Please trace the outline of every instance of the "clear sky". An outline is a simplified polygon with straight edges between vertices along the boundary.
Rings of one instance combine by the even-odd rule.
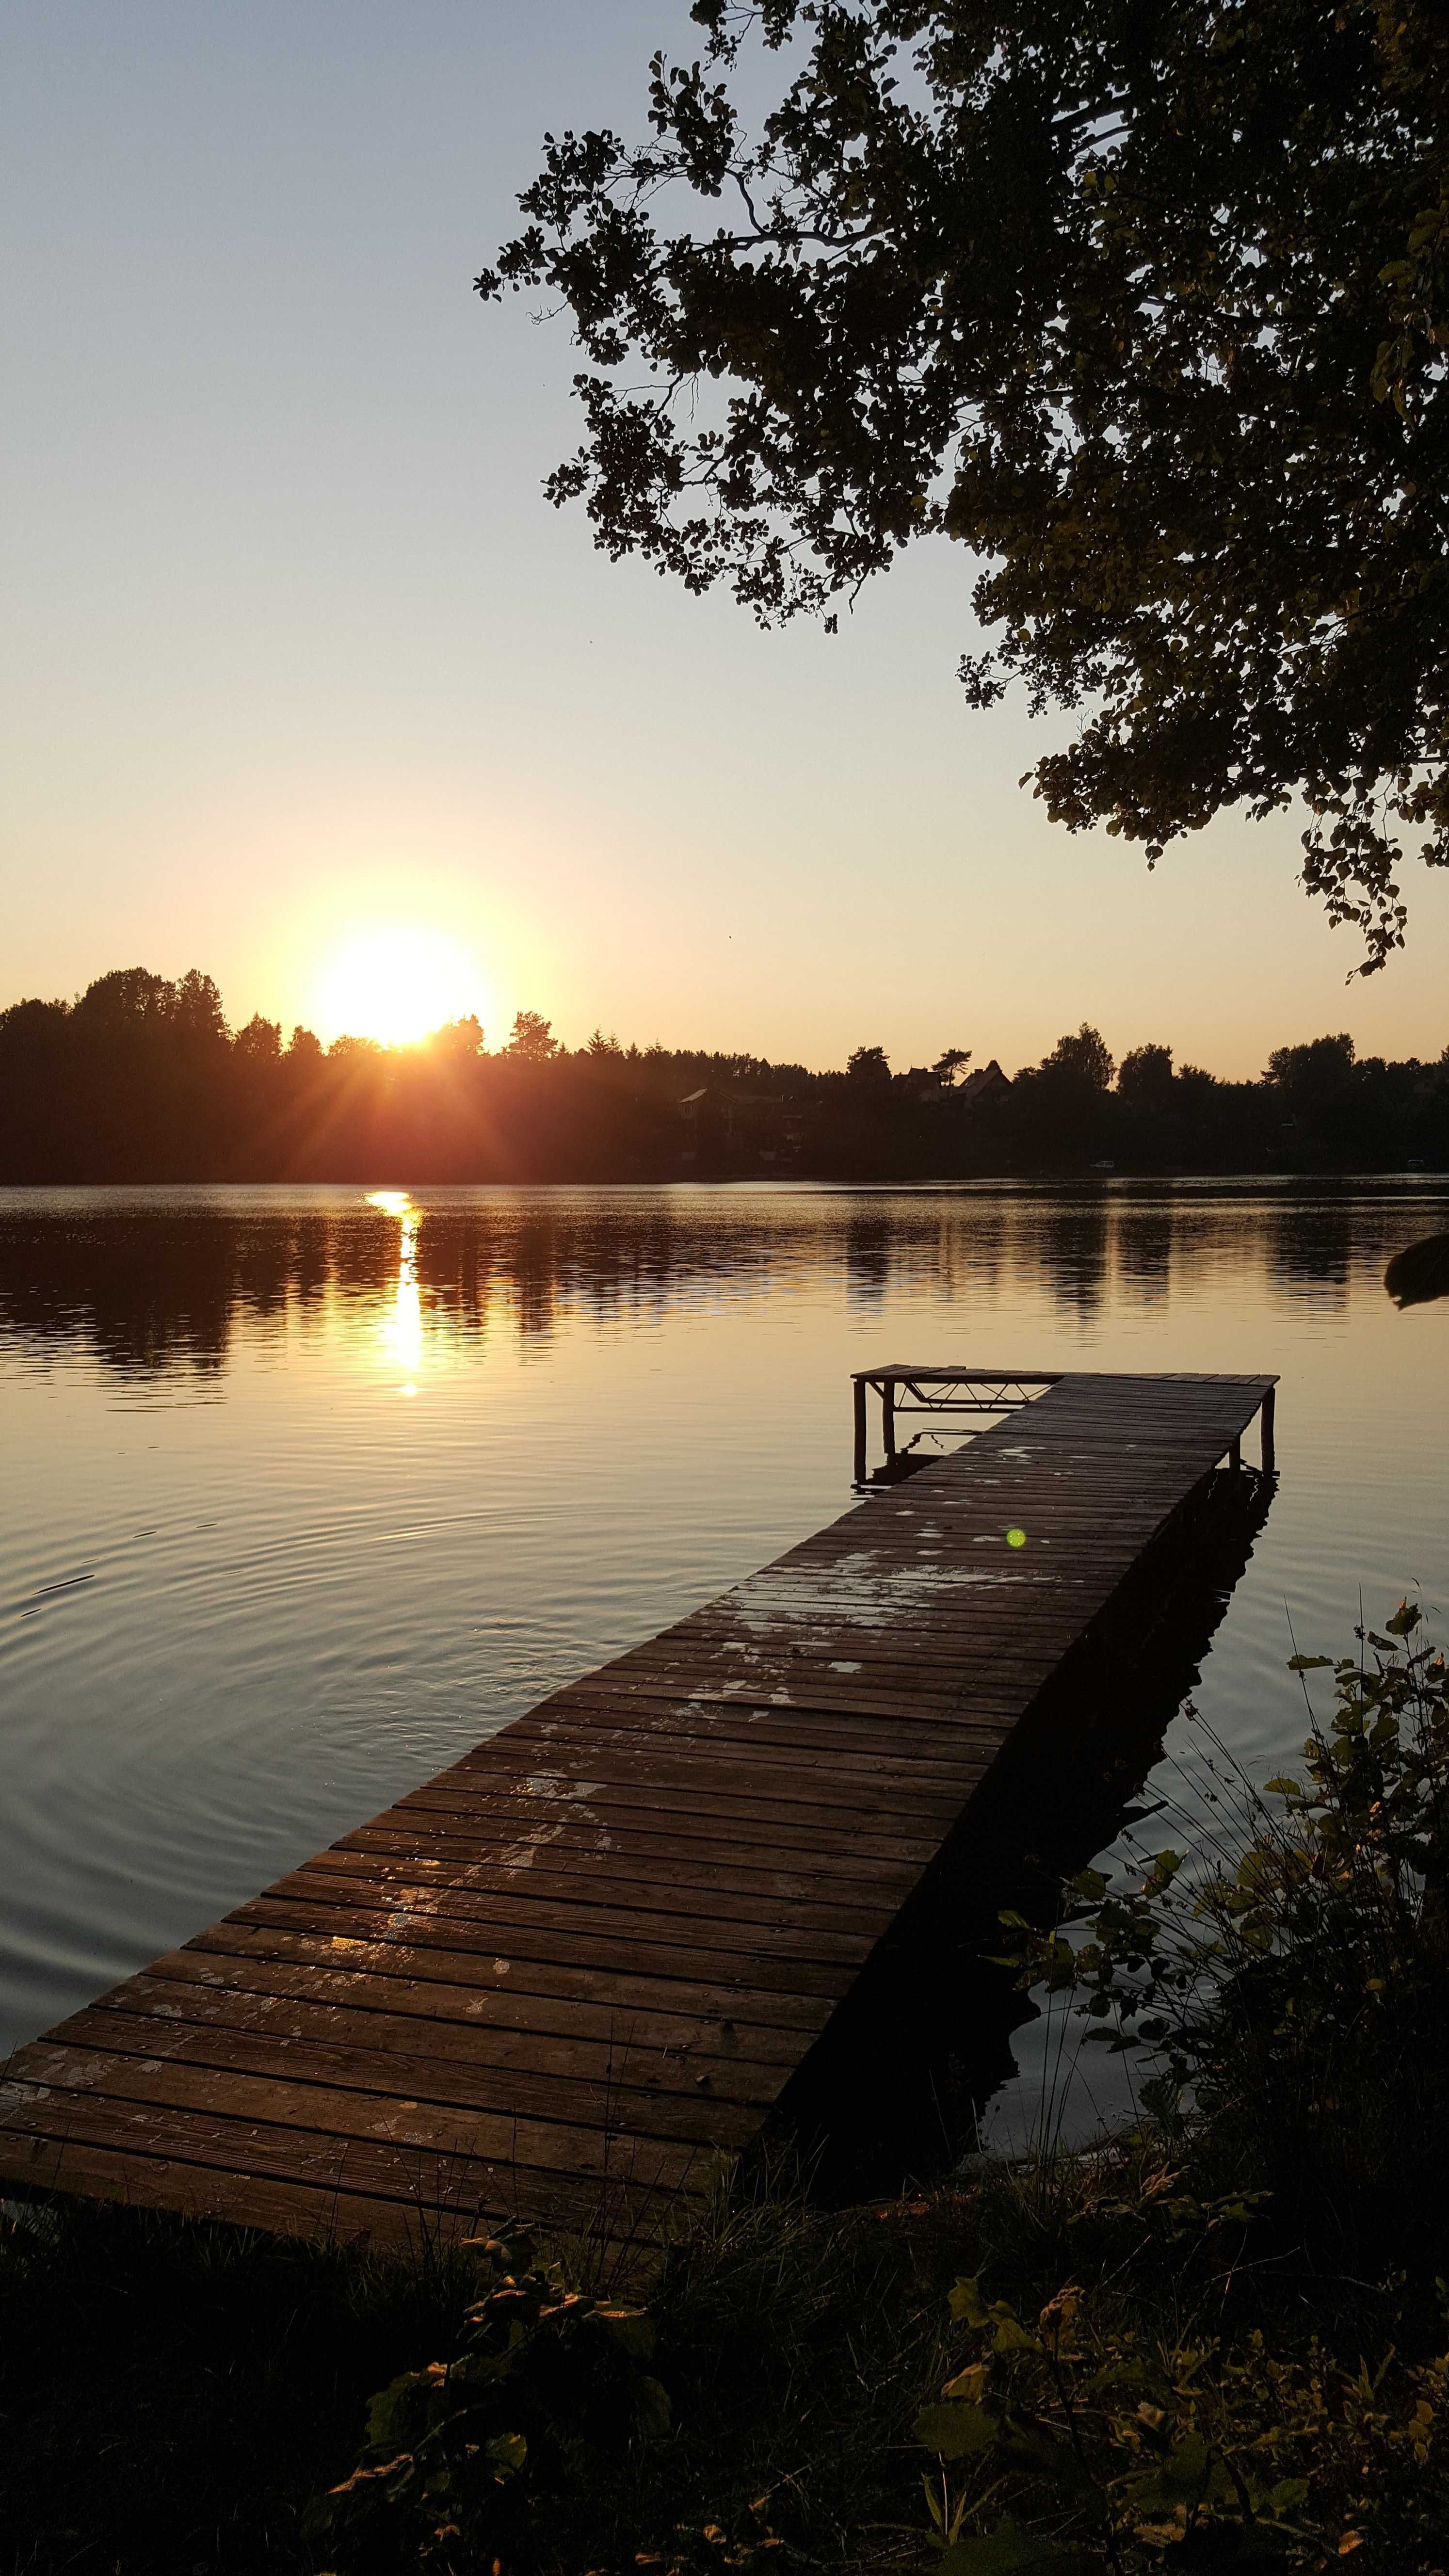
[[[114,964],[212,971],[235,1021],[257,1010],[334,1033],[337,949],[380,929],[443,933],[463,949],[462,983],[496,1040],[520,1005],[542,1009],[571,1044],[592,1028],[837,1064],[854,1044],[880,1042],[903,1065],[958,1042],[1015,1068],[1087,1016],[1117,1052],[1148,1037],[1223,1072],[1255,1073],[1270,1045],[1348,1026],[1365,1052],[1437,1054],[1449,1039],[1449,877],[1412,869],[1409,959],[1345,990],[1354,952],[1295,888],[1295,829],[1230,822],[1170,852],[1155,876],[1121,843],[1058,833],[1015,781],[1050,735],[1013,710],[970,716],[955,681],[972,566],[951,547],[921,553],[868,591],[836,641],[806,627],[767,638],[723,596],[701,602],[594,553],[582,515],[550,512],[539,480],[574,441],[567,328],[478,303],[471,281],[507,230],[545,128],[604,122],[639,132],[650,51],[699,49],[681,0],[11,0],[0,27],[5,489],[0,994],[72,992]]]

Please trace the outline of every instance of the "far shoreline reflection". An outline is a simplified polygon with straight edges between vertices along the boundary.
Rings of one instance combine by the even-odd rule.
[[[1341,1309],[1355,1262],[1384,1264],[1449,1202],[1449,1184],[1160,1183],[885,1191],[721,1188],[476,1190],[0,1189],[0,1332],[39,1359],[83,1353],[123,1379],[209,1378],[225,1372],[239,1330],[281,1333],[336,1301],[387,1300],[386,1353],[407,1380],[421,1364],[426,1334],[473,1337],[495,1313],[524,1342],[548,1342],[564,1316],[606,1321],[661,1308],[710,1278],[784,1280],[804,1268],[836,1272],[851,1303],[866,1311],[926,1282],[999,1294],[1043,1284],[1064,1320],[1087,1323],[1105,1307],[1153,1309],[1200,1289],[1215,1266],[1260,1262],[1266,1293]]]

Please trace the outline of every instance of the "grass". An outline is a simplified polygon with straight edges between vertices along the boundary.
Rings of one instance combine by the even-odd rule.
[[[1277,2238],[1267,2210],[1222,2221],[1193,2194],[1202,2177],[1147,2137],[1094,2154],[976,2167],[969,2184],[835,2212],[818,2210],[786,2168],[721,2189],[712,2211],[668,2252],[644,2295],[658,2335],[652,2363],[673,2401],[671,2436],[584,2456],[533,2491],[505,2576],[694,2576],[708,2568],[848,2570],[883,2576],[952,2563],[933,2549],[921,2483],[938,2468],[913,2432],[918,2414],[981,2345],[948,2311],[952,2286],[967,2276],[1031,2327],[1068,2282],[1085,2295],[1097,2357],[1210,2351],[1207,2392],[1226,2385],[1259,2334],[1277,2363],[1324,2375],[1322,2354],[1403,2378],[1432,2354],[1420,2282],[1346,2279]],[[478,2286],[470,2256],[379,2262],[201,2224],[60,2205],[8,2226],[0,2252],[0,2561],[3,2576],[312,2576],[321,2566],[437,2569],[437,2576],[490,2576],[465,2533],[435,2553],[384,2542],[373,2555],[343,2557],[303,2536],[308,2505],[354,2467],[371,2392],[458,2349],[461,2315]],[[1392,2556],[1365,2542],[1355,2576],[1412,2576],[1445,2563],[1396,2541]],[[993,2529],[1002,2499],[991,2488],[969,2528]],[[1223,2439],[1253,2436],[1240,2404]],[[1072,2564],[1110,2571],[1119,2562],[1092,2552]]]
[[[372,2261],[215,2226],[60,2203],[6,2224],[0,2259],[0,2571],[15,2576],[232,2576],[232,2571],[311,2571],[319,2561],[301,2533],[307,2503],[353,2467],[369,2395],[393,2376],[451,2351],[474,2276],[468,2257]],[[633,2453],[533,2509],[539,2565],[780,2563],[778,2540],[793,2564],[901,2567],[919,2556],[921,2461],[910,2423],[942,2360],[947,2290],[976,2252],[976,2195],[951,2192],[836,2214],[813,2209],[797,2177],[782,2169],[721,2191],[708,2217],[668,2253],[647,2294],[677,2428],[669,2443]]]
[[[307,2568],[296,2536],[301,2508],[318,2483],[351,2454],[367,2393],[413,2355],[424,2360],[455,2320],[464,2280],[457,2263],[385,2264],[279,2241],[253,2233],[80,2203],[8,2213],[0,2239],[0,2559],[5,2576],[91,2575]]]

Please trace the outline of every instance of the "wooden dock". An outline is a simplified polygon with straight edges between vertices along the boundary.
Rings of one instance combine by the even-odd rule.
[[[749,2145],[944,1845],[1008,1737],[1068,1654],[1262,1410],[1265,1465],[1271,1466],[1271,1377],[979,1374],[987,1390],[1042,1388],[959,1450],[870,1498],[713,1602],[539,1704],[436,1778],[11,2058],[0,2082],[0,2191],[53,2189],[294,2231],[387,2242],[506,2215],[646,2235],[706,2187],[713,2153]],[[968,1373],[902,1366],[861,1373],[864,1385],[922,1389]]]

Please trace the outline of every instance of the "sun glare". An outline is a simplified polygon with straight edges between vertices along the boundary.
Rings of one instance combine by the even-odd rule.
[[[447,1022],[473,1012],[482,1015],[482,988],[478,971],[461,943],[445,934],[408,926],[377,926],[355,934],[329,959],[318,980],[318,1014],[328,1038],[343,1034],[374,1039],[386,1044],[409,1044]]]

